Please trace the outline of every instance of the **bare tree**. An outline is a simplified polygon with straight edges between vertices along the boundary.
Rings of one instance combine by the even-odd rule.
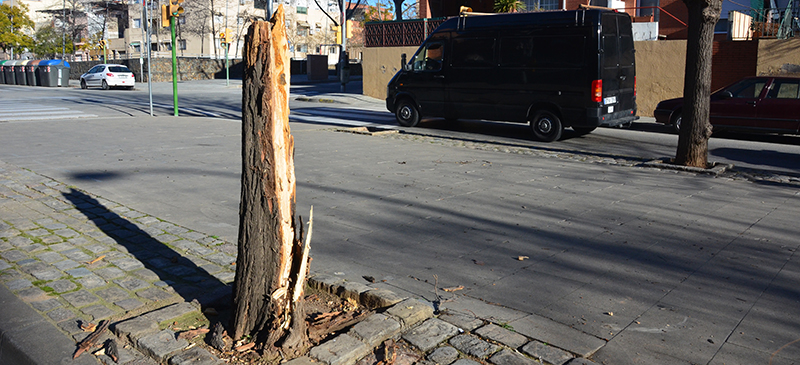
[[[720,16],[722,0],[683,0],[687,6],[689,15],[685,78],[684,85],[684,106],[675,163],[680,165],[707,168],[708,143],[712,130],[709,120],[710,110],[711,80],[712,52],[714,28]]]
[[[225,7],[225,3],[219,0],[193,0],[184,2],[186,21],[182,26],[183,31],[204,39],[210,34],[212,39],[216,41],[220,32],[225,28],[225,24],[223,20],[222,24],[217,24],[218,20],[224,18]],[[213,50],[214,57],[218,57],[218,49],[216,42],[212,41],[211,47]],[[205,52],[204,47],[205,43],[201,41],[201,53]]]

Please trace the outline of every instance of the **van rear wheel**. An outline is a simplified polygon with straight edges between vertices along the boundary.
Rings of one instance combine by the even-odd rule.
[[[558,116],[547,110],[541,110],[536,113],[534,117],[530,122],[530,126],[536,139],[545,142],[551,142],[560,139],[563,130],[563,126]]]
[[[420,115],[416,105],[408,99],[404,99],[399,102],[395,112],[396,118],[398,122],[401,126],[408,127],[414,127],[419,123],[420,119]]]

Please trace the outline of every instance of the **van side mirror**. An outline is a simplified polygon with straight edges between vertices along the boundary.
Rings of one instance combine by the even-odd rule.
[[[405,67],[405,66],[407,63],[407,55],[404,53],[402,53],[401,56],[401,67]]]
[[[410,64],[404,64],[403,66],[403,70],[406,71],[412,71],[413,69],[412,65]]]

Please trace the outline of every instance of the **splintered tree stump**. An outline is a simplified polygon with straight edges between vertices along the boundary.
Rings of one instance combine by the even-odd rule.
[[[238,339],[251,334],[261,348],[270,352],[279,348],[288,356],[304,353],[308,346],[307,332],[302,299],[306,276],[308,248],[302,244],[302,222],[295,218],[295,200],[294,143],[288,123],[289,71],[289,57],[283,7],[279,6],[270,22],[255,22],[249,27],[244,46],[244,72],[242,106],[242,165],[240,219],[236,271],[233,296],[234,308],[233,339]]]

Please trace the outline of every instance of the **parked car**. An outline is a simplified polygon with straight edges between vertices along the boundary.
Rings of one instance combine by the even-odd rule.
[[[135,85],[135,79],[134,75],[130,69],[123,65],[117,64],[100,64],[94,66],[80,77],[80,83],[82,90],[90,86],[100,86],[103,90],[107,90],[111,87],[124,87],[128,89],[133,89]]]
[[[712,94],[710,105],[710,121],[715,131],[730,130],[745,132],[790,134],[800,134],[800,77],[759,76],[745,78]],[[653,112],[657,122],[674,126],[676,130],[680,130],[683,98],[678,98],[661,101]]]

